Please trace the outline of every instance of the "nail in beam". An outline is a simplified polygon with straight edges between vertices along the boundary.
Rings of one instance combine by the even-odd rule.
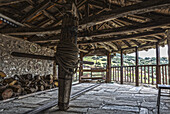
[[[59,86],[58,101],[59,110],[63,110],[64,111],[68,109],[69,107],[69,103],[71,90],[72,84],[72,79],[73,75],[68,74],[67,72],[63,70],[63,69],[59,64],[59,71],[58,69],[59,74],[58,78],[59,82]],[[77,39],[75,35],[72,35],[71,31],[68,29],[65,28],[72,28],[78,25],[78,20],[73,14],[69,13],[70,14],[65,14],[62,21],[61,37],[60,41],[63,40],[70,41],[76,44],[77,43]]]

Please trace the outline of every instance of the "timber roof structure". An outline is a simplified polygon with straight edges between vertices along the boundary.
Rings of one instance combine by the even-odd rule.
[[[166,38],[165,31],[170,28],[170,0],[76,0],[76,4],[78,12],[79,19],[78,34],[78,41],[77,41],[80,52],[87,54],[103,54],[107,52],[119,53],[123,48],[125,53],[130,53],[134,51],[134,47],[139,47],[139,50],[146,50],[154,47],[157,42],[161,45],[166,45]],[[38,44],[42,46],[48,47],[55,50],[60,39],[61,25],[63,16],[67,8],[67,0],[0,0],[0,33],[12,36],[30,41]]]

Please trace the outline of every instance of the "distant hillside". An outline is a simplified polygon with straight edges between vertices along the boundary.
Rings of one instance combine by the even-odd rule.
[[[107,61],[107,57],[105,56],[88,56],[83,58],[85,59],[83,60],[88,61],[92,61],[96,64],[92,65],[92,67],[98,66],[96,67],[106,67]],[[156,63],[156,58],[154,57],[147,57],[143,58],[139,57],[139,65],[155,65]],[[124,66],[130,66],[135,65],[135,58],[134,56],[124,55]],[[120,66],[120,54],[116,54],[116,56],[112,56],[112,58],[111,63],[112,61],[112,66]],[[168,64],[168,58],[166,57],[162,57],[160,60],[161,64]],[[87,66],[91,66],[89,65],[84,65]]]

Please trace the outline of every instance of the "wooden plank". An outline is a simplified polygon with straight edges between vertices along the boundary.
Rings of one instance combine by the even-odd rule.
[[[147,1],[141,2],[140,3],[132,5],[126,7],[118,8],[115,10],[101,13],[101,14],[90,17],[88,22],[84,21],[80,22],[81,26],[81,28],[83,28],[87,26],[91,26],[101,23],[112,20],[115,18],[118,18],[134,14],[138,14],[143,13],[150,12],[163,7],[169,7],[170,1],[168,0],[151,0]]]

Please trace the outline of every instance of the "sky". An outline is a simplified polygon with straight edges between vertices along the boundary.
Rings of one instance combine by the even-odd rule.
[[[150,49],[147,51],[139,51],[139,57],[145,58],[146,57],[156,57],[156,49]],[[161,57],[168,57],[168,46],[167,45],[164,47],[160,47],[160,53]],[[135,53],[131,53],[133,54],[127,54],[130,55],[135,56]]]

